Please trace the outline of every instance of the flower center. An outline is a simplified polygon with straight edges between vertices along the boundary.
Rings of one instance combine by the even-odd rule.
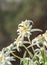
[[[25,26],[22,28],[22,32],[25,32],[28,28],[29,27]]]
[[[0,61],[2,61],[3,57],[4,56],[0,56]]]
[[[38,38],[41,39],[44,37],[39,35]]]

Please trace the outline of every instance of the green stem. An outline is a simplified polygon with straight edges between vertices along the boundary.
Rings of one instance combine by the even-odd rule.
[[[30,49],[29,48],[33,46],[34,45],[30,45],[26,48]],[[26,52],[28,51],[25,51],[23,57],[26,57]]]
[[[31,58],[33,55],[27,48],[24,44],[23,46],[26,50]]]
[[[23,57],[24,59],[26,56],[26,52],[28,51],[25,51]]]
[[[26,48],[29,48],[33,46],[34,45],[30,45]]]
[[[32,47],[33,53],[35,54],[34,48],[33,47],[29,38],[28,37],[29,42]]]
[[[23,59],[12,52],[11,54],[16,58],[21,59],[19,60]]]
[[[44,64],[46,59],[45,52],[45,46],[43,44],[44,52],[44,56],[43,60],[44,58]]]

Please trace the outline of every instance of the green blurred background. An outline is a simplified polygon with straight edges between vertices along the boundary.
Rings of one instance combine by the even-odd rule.
[[[14,41],[14,40],[17,36],[17,32],[16,31],[18,27],[18,24],[22,21],[26,19],[29,19],[34,21],[34,27],[37,28],[41,28],[44,32],[47,28],[47,0],[0,0],[0,49],[1,49],[6,46],[10,44],[10,43]],[[36,34],[40,34],[38,33],[34,33],[33,35],[33,39],[36,35]]]

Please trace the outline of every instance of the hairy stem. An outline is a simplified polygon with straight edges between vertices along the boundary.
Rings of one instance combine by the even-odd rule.
[[[29,42],[32,47],[33,53],[35,54],[34,48],[33,47],[29,38],[28,37]]]
[[[23,46],[26,50],[31,58],[33,55],[27,48],[24,44]]]
[[[16,58],[18,58],[19,60],[23,59],[12,52],[11,54]]]

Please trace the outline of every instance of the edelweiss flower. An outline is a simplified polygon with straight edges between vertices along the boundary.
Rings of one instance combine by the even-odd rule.
[[[47,41],[47,29],[46,31],[43,35],[46,41]]]
[[[9,52],[4,52],[4,48],[1,52],[0,50],[0,65],[12,65],[10,61],[14,61],[13,57],[12,55],[11,57]]]
[[[39,44],[43,44],[44,40],[44,37],[41,35],[38,36],[34,39],[32,40],[32,44],[36,44],[39,48]]]
[[[23,22],[18,25],[18,31],[17,29],[18,34],[24,37],[24,36],[27,37],[31,35],[30,31],[31,32],[32,25],[30,25],[30,23],[34,23],[30,20],[24,20],[26,21],[21,21]]]
[[[18,34],[24,37],[30,37],[31,33],[31,32],[38,31],[43,31],[39,29],[32,29],[32,24],[34,23],[30,20],[24,20],[26,21],[21,21],[23,22],[18,25],[18,31],[17,29]]]

